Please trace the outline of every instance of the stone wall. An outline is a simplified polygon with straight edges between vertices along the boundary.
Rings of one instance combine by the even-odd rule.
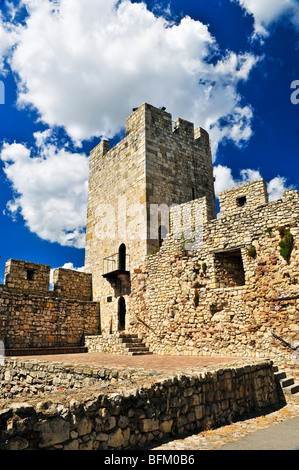
[[[266,182],[261,179],[256,181],[244,184],[227,190],[220,193],[219,198],[220,209],[222,217],[229,216],[236,213],[240,213],[240,211],[248,210],[256,208],[264,205],[268,203],[268,198]]]
[[[82,272],[62,268],[58,268],[54,270],[53,277],[53,290],[55,295],[69,299],[75,299],[79,300],[92,301],[92,275]]]
[[[65,299],[56,297],[50,292],[46,295],[40,295],[33,293],[27,293],[25,294],[11,290],[4,286],[0,286],[0,340],[3,341],[6,349],[47,348],[84,345],[83,340],[85,334],[90,335],[99,334],[99,304],[92,302],[84,302],[79,300]]]
[[[273,333],[290,343],[299,340],[299,293],[298,289],[299,273],[298,243],[299,237],[298,217],[299,211],[299,194],[295,191],[287,191],[281,200],[239,211],[229,216],[225,215],[204,224],[202,244],[198,249],[190,249],[189,240],[175,238],[170,233],[157,254],[148,256],[144,264],[132,275],[132,289],[128,319],[128,331],[139,335],[153,352],[160,354],[211,355],[266,357],[298,369],[298,358],[294,357],[293,351],[273,336]],[[282,227],[293,235],[293,247],[289,261],[280,254],[282,237]],[[243,188],[238,188],[234,194],[240,194]]]
[[[173,438],[219,426],[241,419],[252,411],[261,411],[267,407],[279,406],[279,400],[271,362],[267,361],[248,362],[245,366],[236,363],[219,367],[207,367],[200,371],[187,371],[182,374],[175,375],[152,373],[148,375],[143,371],[118,371],[109,383],[104,381],[110,375],[102,370],[77,371],[58,364],[38,364],[12,361],[0,368],[0,380],[20,381],[23,377],[23,385],[30,376],[30,382],[38,382],[39,378],[44,385],[56,383],[57,391],[52,393],[51,399],[42,395],[19,402],[15,399],[9,402],[0,400],[0,450],[54,449],[71,450],[114,450],[143,448],[151,443],[160,441],[164,438]],[[72,375],[77,377],[83,387],[81,391],[72,389]],[[126,380],[125,372],[130,379]],[[88,379],[92,380],[87,386]]]
[[[5,269],[5,278],[4,282],[7,287],[11,289],[20,290],[28,290],[32,292],[46,292],[49,290],[50,272],[50,266],[19,260],[10,259],[6,262]]]
[[[84,344],[84,335],[94,335],[99,333],[100,323],[100,311],[99,304],[91,301],[91,275],[63,269],[54,270],[54,291],[49,291],[50,275],[50,266],[17,260],[10,260],[6,263],[5,278],[5,285],[0,285],[0,340],[4,343],[5,349],[52,348],[79,346]]]
[[[126,136],[112,149],[108,141],[103,141],[91,151],[90,158],[89,188],[86,239],[85,271],[93,274],[93,299],[101,302],[101,319],[103,332],[115,332],[119,330],[118,303],[121,296],[128,302],[129,288],[129,278],[125,285],[117,275],[103,278],[104,274],[118,270],[118,252],[121,245],[126,244],[127,262],[127,271],[131,273],[141,264],[146,256],[159,246],[158,226],[169,226],[169,212],[171,205],[183,203],[195,198],[204,197],[211,213],[216,216],[211,152],[208,134],[202,129],[195,129],[193,124],[181,119],[177,120],[173,129],[172,115],[162,109],[158,109],[148,104],[143,104],[130,115],[126,121]]]

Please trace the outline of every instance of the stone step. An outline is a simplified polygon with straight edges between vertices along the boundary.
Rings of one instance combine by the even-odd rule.
[[[292,385],[285,387],[284,390],[285,393],[293,395],[298,393],[299,395],[299,384],[292,384]]]
[[[127,348],[128,350],[128,352],[139,353],[149,353],[149,349],[147,348]]]
[[[287,378],[280,380],[281,386],[284,388],[288,387],[294,384],[294,379],[292,378]]]
[[[137,334],[121,333],[119,335],[120,338],[132,338],[139,339]]]
[[[277,371],[279,372],[275,372],[274,375],[274,376],[277,381],[281,381],[281,380],[286,378],[286,373],[282,371]]]
[[[137,334],[122,333],[119,336],[123,345],[126,349],[128,354],[131,355],[144,355],[153,354],[148,350],[150,349],[144,345],[143,340],[139,338]]]
[[[128,355],[134,356],[139,355],[153,355],[153,353],[149,351],[144,351],[136,352],[130,351],[129,350]]]
[[[142,344],[142,340],[138,338],[137,339],[131,338],[122,338],[122,343],[125,344]]]

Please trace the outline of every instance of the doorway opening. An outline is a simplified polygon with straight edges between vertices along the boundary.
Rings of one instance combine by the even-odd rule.
[[[118,331],[123,331],[125,330],[126,322],[126,305],[124,297],[120,297],[118,304]]]
[[[126,271],[126,246],[125,244],[121,244],[119,248],[119,270],[124,271]]]

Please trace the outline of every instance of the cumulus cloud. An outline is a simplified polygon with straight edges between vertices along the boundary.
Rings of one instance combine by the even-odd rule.
[[[299,7],[298,0],[230,0],[240,4],[240,5],[247,13],[252,15],[254,19],[254,37],[262,38],[269,35],[269,29],[270,25],[276,22],[284,15],[288,16],[296,28],[299,30]]]
[[[221,55],[216,41],[204,23],[185,17],[176,24],[150,12],[144,3],[133,3],[127,0],[61,0],[54,2],[47,0],[22,0],[28,11],[28,17],[23,26],[18,29],[18,40],[11,59],[11,67],[19,77],[18,104],[22,107],[34,107],[39,113],[42,121],[50,126],[63,126],[75,143],[95,136],[111,138],[123,128],[126,118],[133,108],[146,102],[158,106],[166,106],[173,116],[188,119],[210,131],[215,153],[219,139],[232,139],[238,145],[250,138],[252,113],[249,105],[244,103],[238,91],[238,83],[247,79],[258,58],[249,53],[238,54],[228,51]]]
[[[240,171],[240,178],[233,178],[232,171],[229,167],[221,165],[214,166],[215,188],[215,193],[217,198],[220,192],[224,191],[238,185],[254,181],[263,178],[259,170],[248,169],[244,169]],[[289,189],[293,189],[293,186],[287,185],[287,181],[286,178],[279,176],[275,177],[267,183],[267,188],[269,200],[270,201],[281,199],[284,191]]]
[[[39,141],[38,155],[32,155],[32,151],[23,144],[4,143],[0,154],[0,158],[4,163],[4,171],[11,184],[15,194],[13,199],[7,203],[6,210],[8,214],[17,219],[20,214],[30,231],[36,234],[42,239],[52,242],[57,242],[63,246],[72,246],[80,248],[85,247],[85,234],[88,181],[88,159],[85,155],[68,152],[64,149],[59,149],[51,142],[42,145],[42,135],[36,135]]]
[[[5,60],[11,49],[11,48],[15,43],[17,39],[17,29],[5,21],[5,20],[0,10],[0,72],[3,76],[7,71],[5,65]]]
[[[85,267],[78,267],[80,268],[75,267],[73,263],[72,262],[68,262],[61,266],[63,269],[67,269],[76,271],[81,272],[85,272]],[[54,287],[53,286],[53,282],[54,270],[58,268],[52,268],[50,271],[50,288]]]

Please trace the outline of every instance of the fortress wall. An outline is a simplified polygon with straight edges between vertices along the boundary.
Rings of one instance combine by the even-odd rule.
[[[129,292],[128,282],[121,284],[120,278],[109,280],[103,277],[104,267],[110,263],[112,272],[117,269],[117,254],[121,244],[125,244],[128,257],[128,265],[127,269],[130,273],[142,263],[146,256],[159,247],[159,226],[164,225],[169,232],[169,221],[170,209],[173,204],[181,204],[200,197],[206,197],[210,215],[216,217],[213,177],[212,161],[208,134],[202,128],[194,129],[194,125],[180,118],[173,124],[171,114],[145,103],[133,112],[126,120],[126,135],[115,147],[110,148],[109,142],[105,140],[92,150],[90,156],[90,168],[86,242],[85,271],[93,274],[93,299],[101,302],[101,319],[103,333],[117,332],[119,327],[118,314],[119,297],[124,297],[127,304]],[[161,214],[165,209],[166,221]]]
[[[6,263],[5,280],[5,285],[0,285],[0,338],[6,349],[48,348],[78,346],[82,344],[83,335],[99,334],[100,318],[99,305],[91,301],[91,275],[68,270],[57,270],[54,276],[57,291],[49,291],[50,271],[50,266],[16,260],[10,260]]]
[[[171,234],[164,242],[158,254],[149,256],[132,277],[132,292],[130,298],[130,311],[128,315],[128,331],[138,334],[152,351],[161,354],[210,355],[241,355],[245,357],[269,357],[292,367],[294,359],[293,351],[283,346],[271,333],[278,335],[290,343],[299,340],[299,259],[298,255],[299,231],[298,221],[299,207],[298,191],[287,191],[281,200],[245,210],[207,222],[203,228],[203,241],[201,246],[192,247],[186,239],[175,239]],[[280,254],[281,227],[289,228],[293,238],[293,248],[288,262]]]

